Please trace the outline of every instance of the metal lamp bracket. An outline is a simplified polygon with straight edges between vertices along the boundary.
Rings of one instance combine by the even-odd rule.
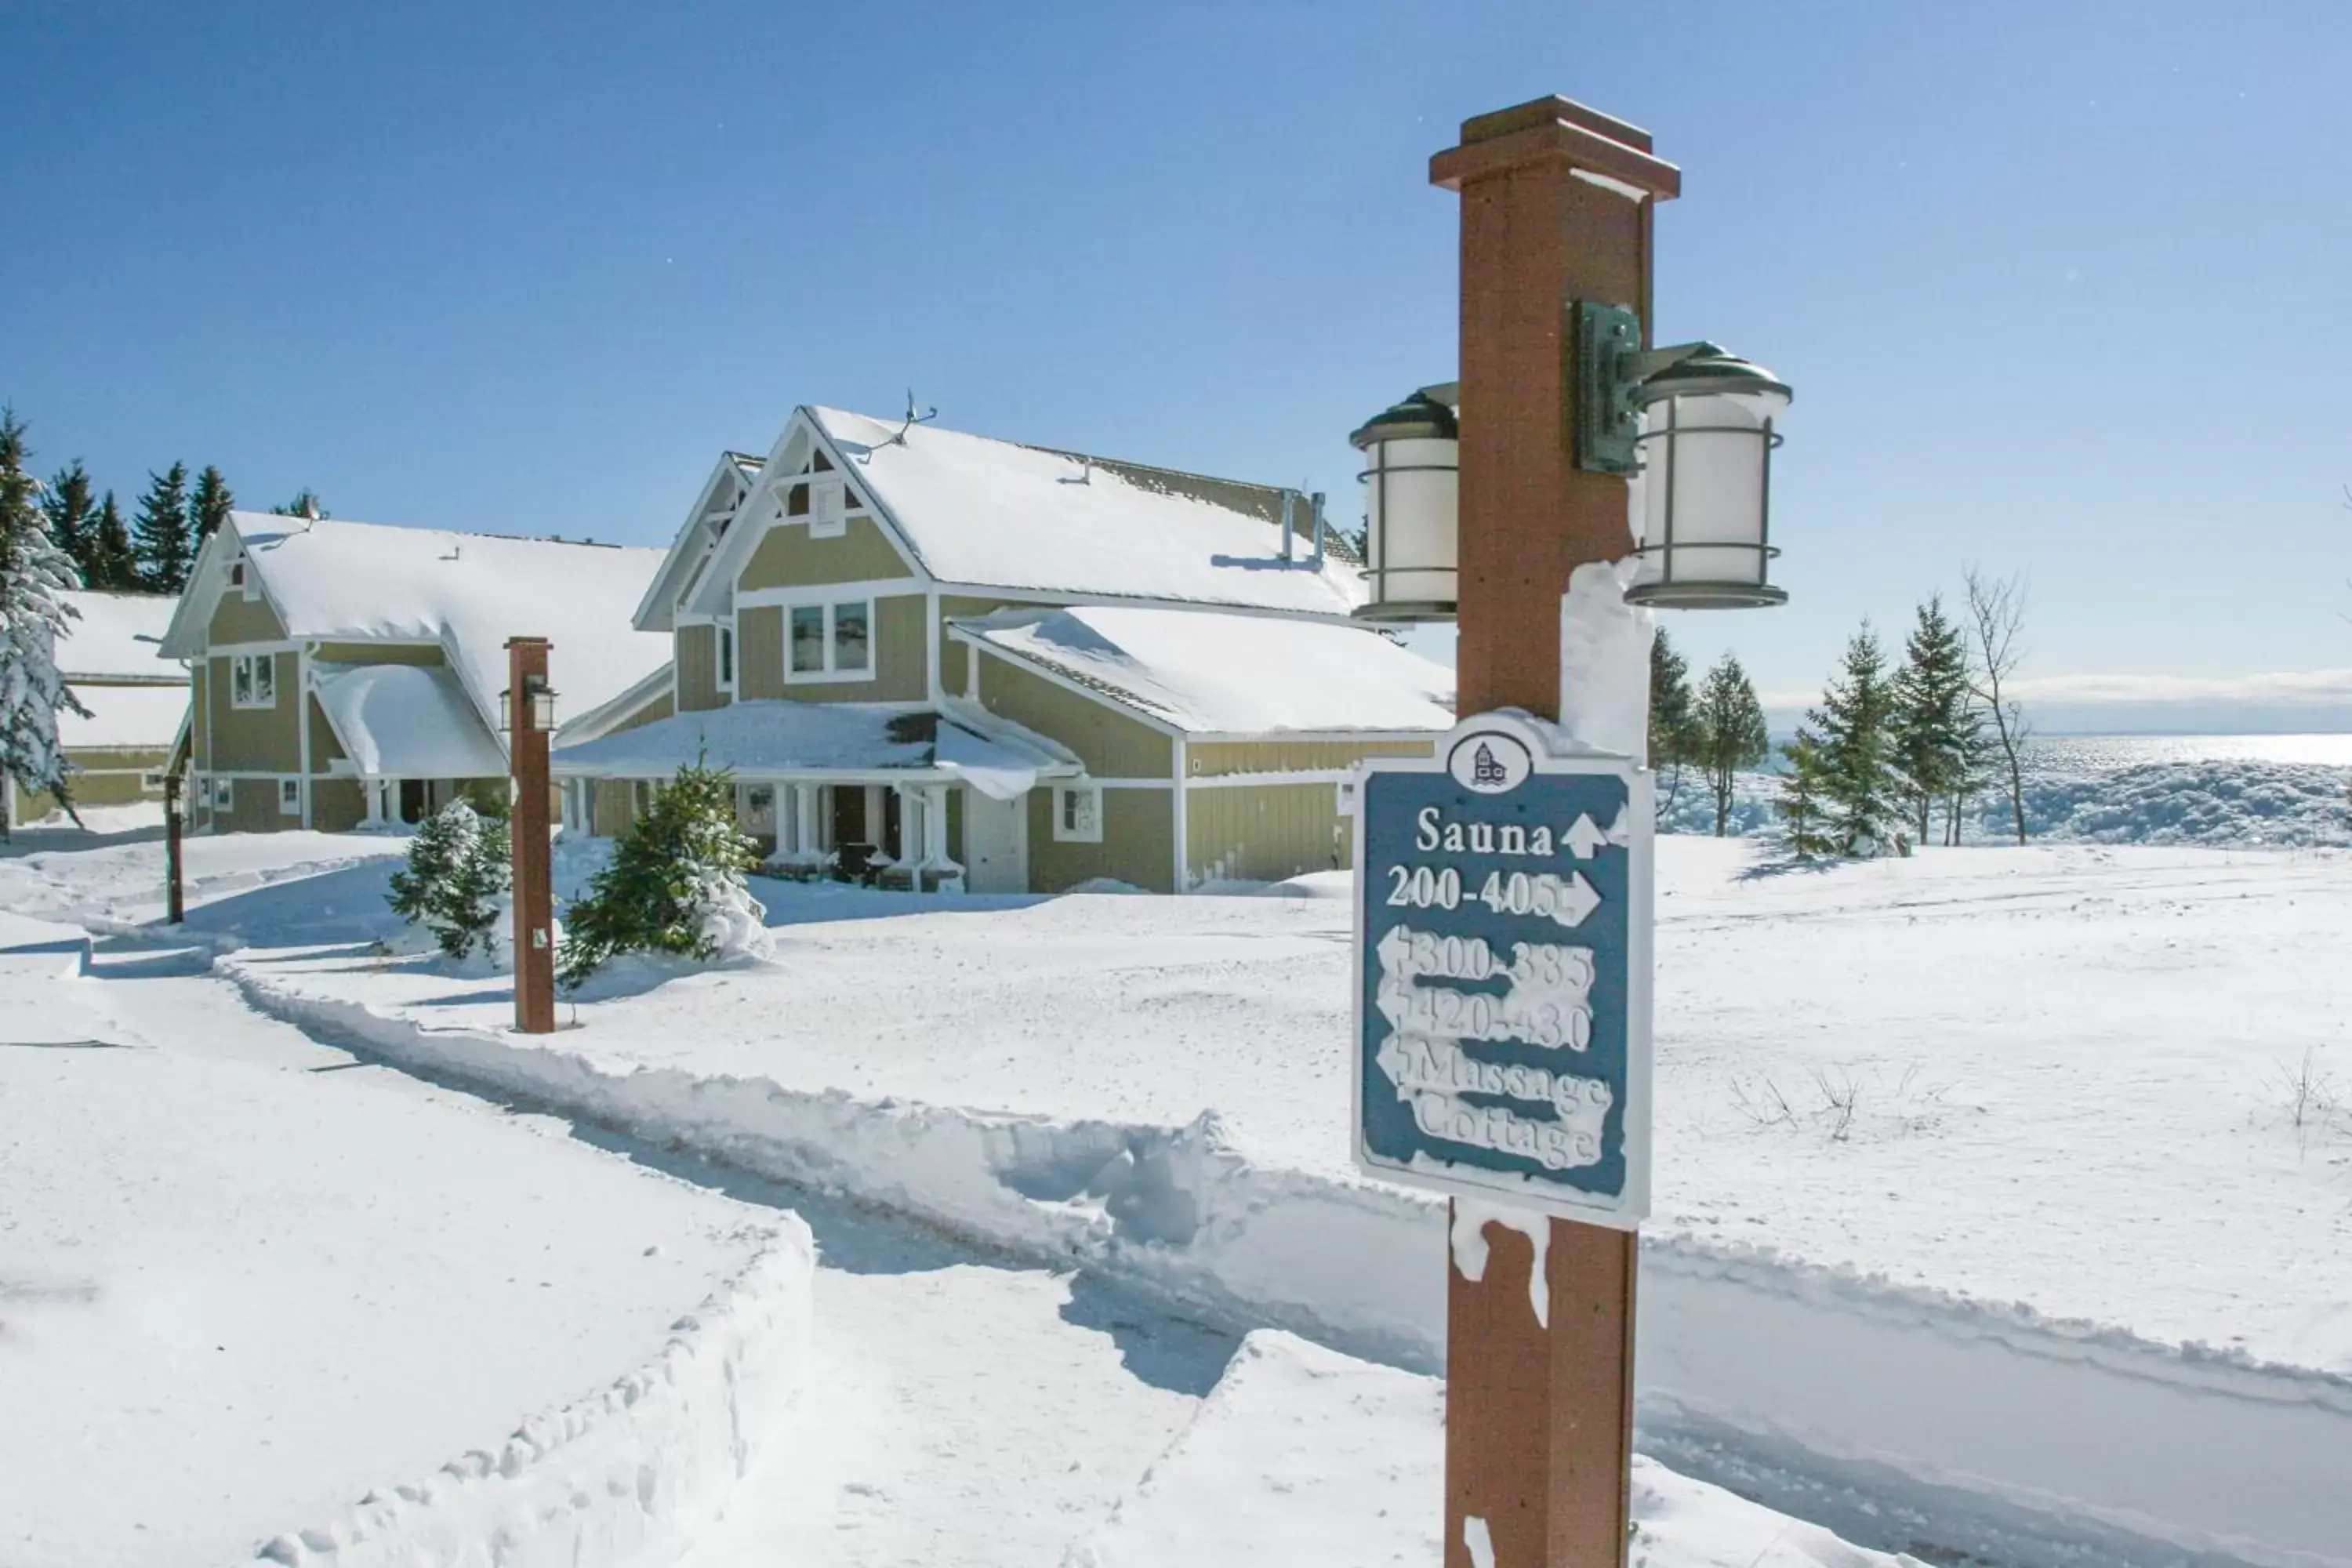
[[[1641,319],[1630,307],[1589,300],[1576,301],[1574,458],[1579,469],[1631,478],[1640,471],[1639,437],[1643,384],[1663,370],[1695,357],[1724,355],[1720,346],[1705,341],[1653,350],[1643,350]]]
[[[1642,329],[1638,314],[1628,307],[1582,300],[1575,304],[1574,459],[1579,469],[1630,477],[1639,472],[1639,413],[1632,396],[1632,384],[1620,371],[1625,361],[1641,351]]]

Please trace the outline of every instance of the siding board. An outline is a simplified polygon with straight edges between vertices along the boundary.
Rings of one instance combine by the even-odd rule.
[[[1174,747],[1167,735],[1114,708],[1066,689],[1003,658],[991,656],[982,658],[981,699],[984,708],[1054,738],[1077,754],[1093,778],[1172,778]]]
[[[1101,843],[1066,843],[1055,840],[1053,813],[1055,791],[1043,782],[1028,794],[1029,876],[1033,891],[1057,893],[1094,878],[1108,878],[1161,894],[1173,891],[1173,791],[1159,789],[1108,789],[1102,791],[1103,838]]]
[[[812,538],[803,520],[770,524],[736,581],[739,590],[797,587],[801,585],[888,580],[914,574],[915,569],[872,518],[852,516],[842,535],[823,539]]]
[[[674,644],[677,708],[686,711],[706,710],[724,706],[727,699],[717,684],[717,628],[709,625],[690,625],[677,627]]]

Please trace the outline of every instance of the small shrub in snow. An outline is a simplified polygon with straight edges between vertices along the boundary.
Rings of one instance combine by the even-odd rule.
[[[610,863],[593,876],[587,895],[569,907],[559,975],[566,986],[577,986],[615,955],[629,952],[666,954],[703,961],[765,953],[764,908],[751,894],[745,876],[759,865],[758,847],[737,827],[732,774],[697,763],[681,769],[656,795],[651,810],[618,837]]]
[[[389,904],[404,920],[430,931],[442,952],[455,959],[464,959],[478,951],[489,957],[498,952],[499,921],[510,904],[510,844],[508,822],[499,816],[486,816],[463,799],[450,803],[425,821],[412,842],[404,868],[392,876]]]

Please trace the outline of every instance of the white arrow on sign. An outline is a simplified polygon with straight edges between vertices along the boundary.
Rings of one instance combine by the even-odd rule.
[[[1570,881],[1561,890],[1559,907],[1555,918],[1561,926],[1572,928],[1577,925],[1602,902],[1601,898],[1580,872],[1572,872]]]
[[[1610,835],[1596,825],[1590,814],[1581,814],[1564,836],[1564,841],[1579,859],[1589,860],[1605,845],[1611,841]]]

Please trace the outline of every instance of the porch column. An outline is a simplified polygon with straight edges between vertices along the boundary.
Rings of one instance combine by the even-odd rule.
[[[366,776],[361,781],[364,812],[364,826],[381,826],[384,820],[383,806],[383,780],[374,776]]]
[[[963,889],[962,867],[950,858],[948,835],[948,785],[933,784],[924,789],[924,867],[940,875],[943,891],[950,882],[958,892]]]

